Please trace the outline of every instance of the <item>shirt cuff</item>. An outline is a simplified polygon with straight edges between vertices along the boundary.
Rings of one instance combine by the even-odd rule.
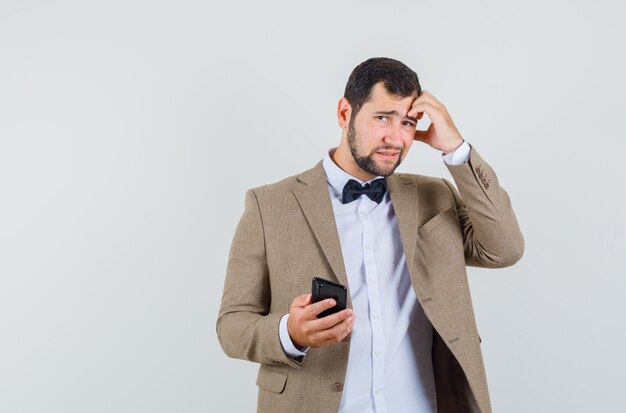
[[[292,341],[289,335],[287,325],[287,321],[289,317],[289,314],[285,314],[281,319],[279,325],[279,335],[280,341],[284,351],[289,357],[294,358],[304,356],[306,355],[306,351],[308,351],[309,347],[304,347],[300,349],[297,348]]]
[[[442,154],[442,157],[445,163],[449,165],[457,165],[461,164],[466,163],[470,156],[471,148],[467,141],[464,141],[462,145],[454,151],[450,153],[446,154]]]

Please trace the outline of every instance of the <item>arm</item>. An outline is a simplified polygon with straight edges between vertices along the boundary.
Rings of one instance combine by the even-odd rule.
[[[254,191],[250,190],[246,195],[245,209],[234,236],[230,252],[222,301],[217,322],[217,332],[220,343],[224,351],[228,356],[266,364],[283,365],[298,367],[303,360],[303,353],[295,347],[322,347],[339,342],[350,333],[356,317],[351,309],[346,309],[332,315],[318,319],[318,314],[335,305],[334,300],[325,300],[311,304],[311,295],[307,294],[295,297],[290,307],[289,318],[281,313],[271,313],[272,292],[266,252],[266,237],[259,202]]]
[[[445,106],[427,91],[423,91],[413,102],[407,115],[421,119],[426,112],[432,123],[426,131],[416,130],[414,139],[421,141],[444,153],[444,160],[458,187],[458,191],[448,182],[444,180],[453,194],[463,237],[465,259],[467,265],[487,267],[505,267],[513,264],[521,258],[524,248],[524,241],[507,194],[500,186],[496,174],[474,149],[470,150],[469,159],[450,165],[449,160],[455,158],[452,153],[466,145]]]
[[[271,293],[265,246],[265,238],[262,219],[257,198],[253,190],[246,192],[245,209],[234,235],[230,252],[222,300],[217,322],[217,332],[219,341],[224,351],[228,356],[265,364],[286,364],[297,368],[300,364],[286,355],[281,346],[279,335],[279,325],[282,314],[270,313]]]
[[[456,208],[463,236],[466,264],[472,266],[495,268],[504,267],[512,265],[522,257],[524,249],[524,240],[514,213],[507,193],[499,184],[496,174],[492,169],[480,156],[473,147],[467,162],[457,165],[446,164],[458,188],[458,192],[449,182],[444,180],[449,187],[455,199]]]

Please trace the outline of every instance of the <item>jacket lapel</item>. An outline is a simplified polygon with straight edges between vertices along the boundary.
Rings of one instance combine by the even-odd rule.
[[[295,188],[293,192],[322,250],[329,264],[340,283],[347,286],[348,282],[345,270],[343,258],[335,220],[327,184],[326,176],[321,161],[315,167],[301,174],[297,178],[300,184]]]
[[[397,218],[399,230],[406,260],[411,274],[415,278],[410,264],[413,260],[417,241],[418,203],[418,193],[416,184],[414,180],[410,178],[393,174],[387,178],[389,195],[392,201],[394,211]]]

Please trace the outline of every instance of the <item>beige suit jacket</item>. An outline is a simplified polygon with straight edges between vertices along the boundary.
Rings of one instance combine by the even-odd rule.
[[[218,337],[223,349],[228,356],[261,363],[256,383],[259,387],[258,412],[283,412],[314,413],[337,412],[346,373],[350,343],[349,339],[324,348],[311,348],[302,360],[293,360],[285,354],[279,340],[279,322],[296,296],[310,292],[312,276],[336,280],[349,288],[324,170],[320,162],[312,169],[274,184],[249,190],[246,195],[245,210],[235,233],[229,258],[222,302],[217,322]],[[445,179],[409,174],[394,174],[388,177],[388,189],[398,221],[401,238],[414,291],[434,329],[432,354],[439,412],[491,412],[487,384],[466,272],[466,265],[495,268],[509,266],[519,260],[523,253],[524,242],[508,197],[490,166],[473,149],[467,164],[448,166],[459,192]]]

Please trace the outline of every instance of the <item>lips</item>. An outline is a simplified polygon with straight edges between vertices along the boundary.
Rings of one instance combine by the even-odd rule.
[[[385,159],[392,159],[398,156],[399,154],[399,152],[387,151],[377,151],[376,153]]]

